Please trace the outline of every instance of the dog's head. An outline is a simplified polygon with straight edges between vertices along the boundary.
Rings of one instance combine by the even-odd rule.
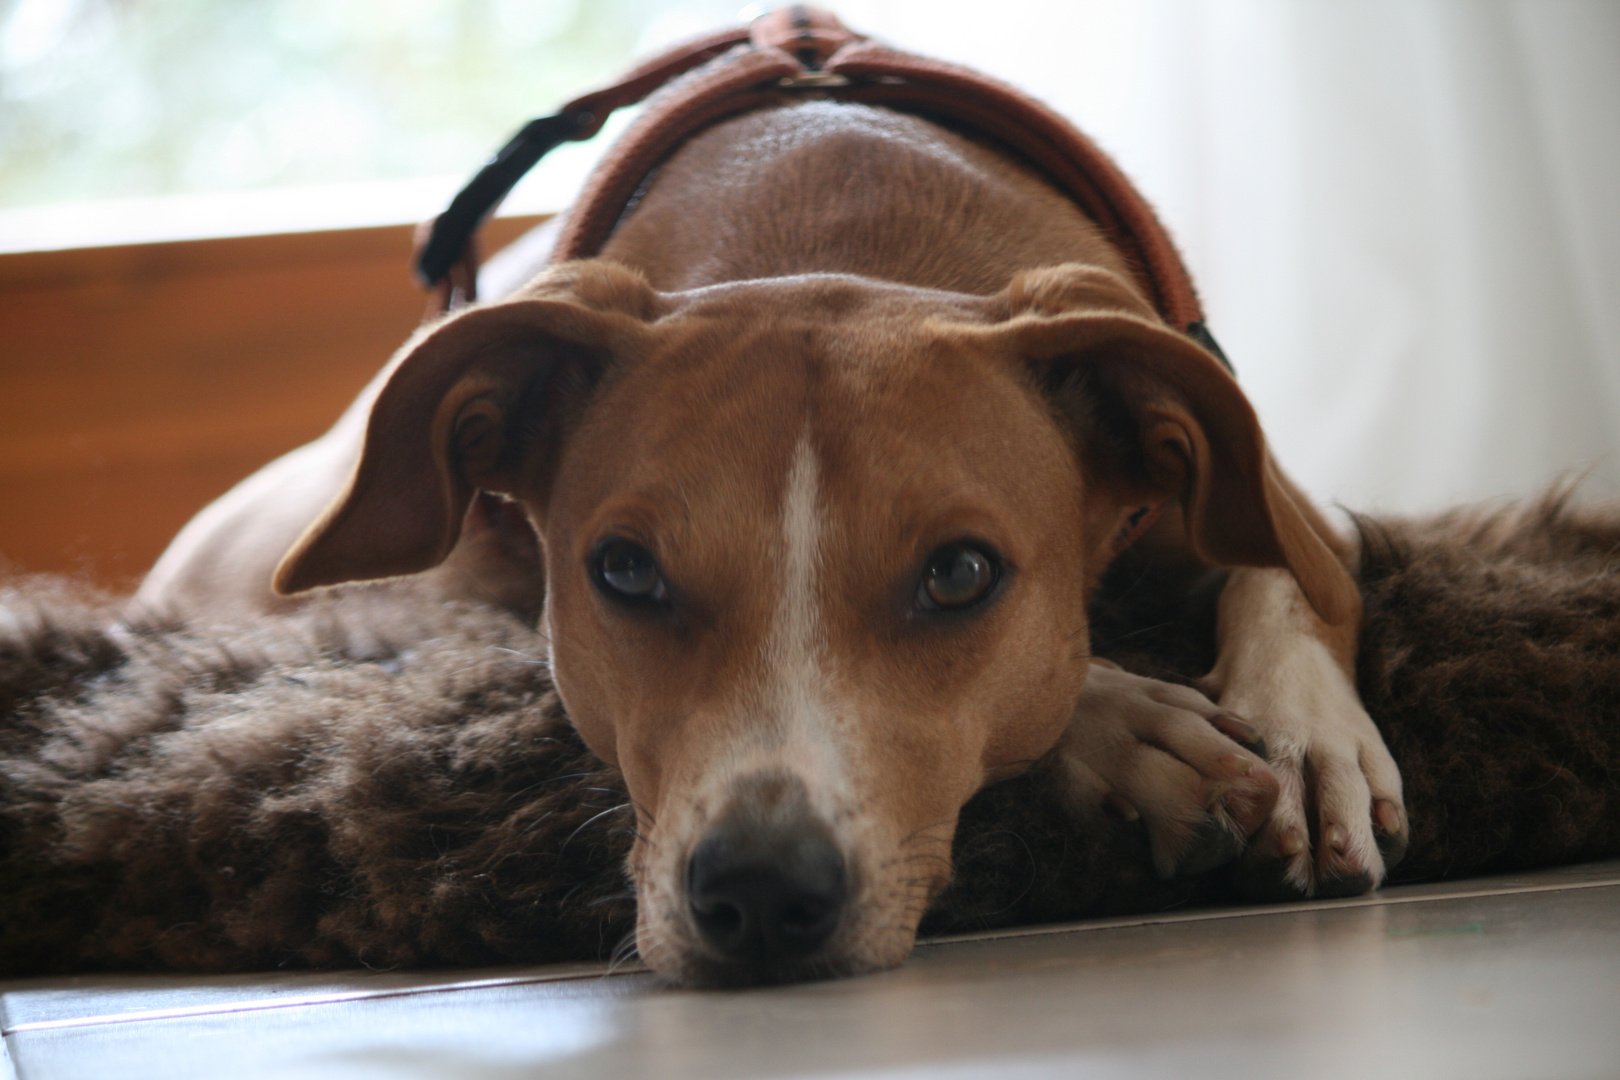
[[[542,623],[563,703],[592,750],[622,770],[638,815],[631,865],[639,894],[639,950],[655,969],[685,982],[736,983],[885,967],[909,954],[918,920],[946,877],[959,807],[988,780],[1018,771],[1051,748],[1072,714],[1088,667],[1087,599],[1133,513],[1167,500],[1179,506],[1194,544],[1217,562],[1293,566],[1319,607],[1338,602],[1310,533],[1270,475],[1254,414],[1228,375],[1195,344],[1165,329],[1121,279],[1076,265],[1021,275],[1002,295],[981,299],[826,275],[658,294],[633,272],[603,261],[558,267],[509,301],[466,311],[418,334],[374,406],[362,459],[347,489],[289,553],[276,575],[279,592],[422,571],[448,556],[476,491],[502,492],[523,504],[542,540],[546,596]]]

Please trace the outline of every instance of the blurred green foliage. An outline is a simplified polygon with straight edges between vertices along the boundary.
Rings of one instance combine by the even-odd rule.
[[[0,205],[16,206],[73,200],[468,173],[519,124],[614,76],[644,47],[728,21],[738,1],[678,4],[663,0],[0,0]]]

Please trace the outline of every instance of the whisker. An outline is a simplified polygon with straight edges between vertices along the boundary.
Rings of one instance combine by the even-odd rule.
[[[558,849],[559,854],[565,850],[573,840],[585,829],[598,820],[610,814],[630,808],[631,804],[627,802],[604,810],[588,819],[574,830]]]
[[[1167,620],[1162,622],[1141,627],[1135,629],[1108,639],[1094,642],[1093,654],[1112,648],[1133,638],[1175,626],[1174,620]]]
[[[901,840],[898,846],[903,847],[914,842],[920,837],[934,829],[947,828],[952,828],[954,824],[954,819],[943,819],[921,827]]]
[[[607,974],[612,975],[621,967],[634,960],[639,952],[637,934],[636,929],[631,929],[620,941],[615,947],[610,955]]]
[[[509,802],[538,788],[549,784],[572,780],[586,778],[596,774],[590,771],[560,776],[544,778],[515,791],[508,795],[506,801]],[[600,791],[605,789],[589,788],[584,790]]]

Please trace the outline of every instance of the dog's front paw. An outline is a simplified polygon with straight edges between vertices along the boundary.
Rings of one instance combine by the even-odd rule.
[[[1266,822],[1279,793],[1278,781],[1266,764],[1258,731],[1193,689],[1130,674],[1107,662],[1094,660],[1076,712],[1056,751],[1075,809],[1085,818],[1105,812],[1145,825],[1155,869],[1162,878],[1203,872],[1232,861],[1243,852],[1246,839]]]
[[[1357,895],[1377,887],[1405,853],[1409,833],[1398,768],[1347,676],[1318,642],[1305,638],[1278,647],[1263,673],[1222,679],[1218,668],[1211,678],[1211,690],[1219,686],[1221,705],[1247,717],[1264,736],[1270,764],[1282,786],[1270,820],[1251,842],[1234,873],[1239,889],[1258,900]]]

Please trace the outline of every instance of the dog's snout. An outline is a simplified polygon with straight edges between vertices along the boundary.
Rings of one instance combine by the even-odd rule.
[[[688,896],[692,917],[703,938],[726,958],[758,967],[809,957],[827,942],[840,922],[849,889],[844,858],[826,828],[812,818],[780,823],[732,821],[715,828],[696,846],[688,864]]]

